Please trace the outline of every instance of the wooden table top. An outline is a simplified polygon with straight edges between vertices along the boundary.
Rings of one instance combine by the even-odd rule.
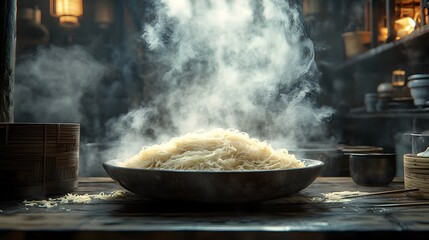
[[[168,203],[150,202],[128,192],[125,196],[108,199],[94,199],[88,203],[58,203],[56,207],[46,208],[25,205],[22,200],[0,202],[0,239],[45,239],[45,237],[58,237],[68,239],[116,239],[120,238],[135,239],[195,239],[307,239],[344,239],[400,237],[416,239],[427,239],[429,231],[429,205],[399,206],[382,206],[388,204],[429,202],[408,197],[404,193],[400,193],[352,198],[347,201],[328,201],[321,194],[344,191],[374,192],[404,188],[402,179],[396,179],[388,187],[365,187],[356,185],[350,178],[319,177],[309,186],[296,195],[276,200],[253,204],[227,205],[214,205],[172,202]],[[90,194],[109,193],[122,188],[109,178],[81,178],[76,194]]]

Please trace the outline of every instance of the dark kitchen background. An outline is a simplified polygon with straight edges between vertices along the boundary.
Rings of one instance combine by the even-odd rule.
[[[100,163],[109,159],[109,151],[118,139],[111,129],[124,129],[136,122],[116,123],[132,110],[146,116],[160,128],[170,126],[169,109],[161,107],[156,115],[135,110],[143,106],[150,106],[167,89],[161,79],[167,66],[156,58],[143,38],[145,25],[153,22],[159,17],[154,10],[156,6],[152,1],[126,0],[83,0],[83,15],[59,17],[52,4],[59,1],[37,0],[18,0],[17,17],[16,66],[14,101],[14,122],[77,122],[81,124],[80,176],[96,176],[105,175]],[[423,102],[416,105],[408,86],[409,77],[429,73],[429,30],[427,26],[427,1],[413,0],[390,1],[362,0],[297,0],[289,1],[302,15],[303,28],[302,35],[311,39],[314,47],[315,66],[311,66],[314,72],[310,77],[317,79],[320,89],[312,99],[317,107],[328,109],[329,114],[320,125],[307,125],[323,131],[323,136],[306,132],[300,133],[312,135],[306,141],[319,143],[320,149],[329,149],[334,146],[362,147],[366,146],[397,154],[397,175],[401,175],[402,155],[411,151],[411,141],[408,133],[424,133],[428,128],[429,112],[426,103],[429,97],[422,95]],[[150,138],[158,133],[156,129],[142,126],[139,133]],[[264,129],[264,121],[259,121],[256,128]],[[168,38],[168,27],[164,36]],[[132,138],[124,141],[133,142]],[[429,84],[425,89],[429,92]]]

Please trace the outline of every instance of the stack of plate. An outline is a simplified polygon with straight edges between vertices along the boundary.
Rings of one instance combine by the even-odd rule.
[[[429,199],[429,157],[420,157],[413,154],[404,154],[404,182],[405,188],[419,188],[419,191],[409,192],[407,195],[418,198],[422,198]]]

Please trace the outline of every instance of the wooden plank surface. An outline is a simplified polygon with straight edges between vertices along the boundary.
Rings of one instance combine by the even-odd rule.
[[[174,202],[164,203],[148,201],[131,194],[122,197],[105,200],[94,200],[86,204],[59,204],[55,207],[45,208],[26,206],[21,200],[15,201],[0,202],[0,238],[29,239],[36,239],[41,236],[60,237],[70,239],[86,237],[93,238],[114,239],[120,237],[136,238],[147,237],[154,239],[191,239],[195,238],[216,239],[222,237],[240,239],[278,239],[287,237],[304,239],[325,238],[370,238],[380,236],[401,236],[416,239],[426,239],[429,229],[429,205],[397,207],[379,207],[383,204],[418,202],[425,201],[407,197],[404,193],[354,198],[339,202],[327,202],[322,194],[343,191],[373,192],[399,189],[403,188],[403,179],[397,179],[387,187],[365,187],[354,184],[350,178],[333,178],[321,177],[297,195],[257,204],[220,205],[195,204]],[[109,178],[86,178],[80,180],[78,194],[97,194],[101,192],[108,193],[122,188]]]

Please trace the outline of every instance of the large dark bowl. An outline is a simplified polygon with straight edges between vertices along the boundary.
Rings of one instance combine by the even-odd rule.
[[[349,158],[350,170],[350,174],[354,182],[359,185],[368,186],[385,186],[391,183],[395,175],[396,171],[396,155],[391,153],[368,153],[362,154],[352,153]]]
[[[240,171],[206,171],[184,170],[164,170],[148,169],[126,168],[117,166],[118,160],[111,160],[102,164],[109,175],[122,186],[128,190],[134,193],[153,200],[176,201],[186,201],[206,203],[233,203],[256,202],[275,199],[294,194],[305,188],[317,178],[323,165],[322,161],[312,160],[302,160],[307,167],[281,170],[262,170]]]

